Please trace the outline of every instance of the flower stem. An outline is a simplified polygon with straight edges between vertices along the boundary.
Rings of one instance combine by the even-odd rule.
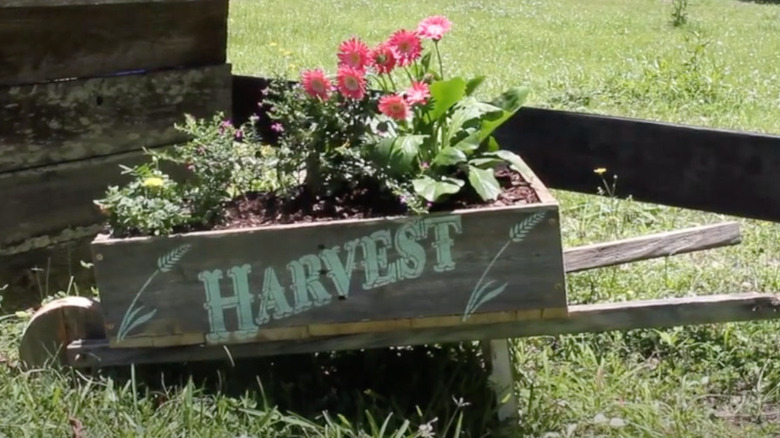
[[[440,69],[439,73],[442,80],[444,80],[444,75],[442,59],[440,53],[438,45],[439,41],[440,40],[434,40],[434,47],[436,52],[439,65]]]
[[[387,76],[390,81],[391,84],[393,88],[393,91],[398,91],[398,89],[396,85],[394,79],[393,81],[392,75],[388,73]]]

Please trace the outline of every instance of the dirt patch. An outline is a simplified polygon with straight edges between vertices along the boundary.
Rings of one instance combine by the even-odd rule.
[[[280,198],[273,194],[265,193],[250,193],[229,203],[226,207],[224,216],[213,229],[232,229],[283,224],[320,222],[337,220],[374,218],[409,214],[408,208],[391,194],[366,184],[358,184],[357,186],[328,198],[314,199],[299,187],[292,197]],[[495,174],[502,190],[496,201],[486,203],[472,190],[466,190],[461,196],[449,200],[430,209],[431,213],[459,209],[465,209],[540,203],[535,191],[520,174],[506,167],[498,167]]]

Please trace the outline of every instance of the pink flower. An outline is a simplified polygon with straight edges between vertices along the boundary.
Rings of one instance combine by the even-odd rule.
[[[312,97],[318,97],[324,100],[329,99],[329,91],[331,87],[331,84],[322,70],[318,69],[304,71],[302,74],[302,84],[306,93]]]
[[[427,100],[430,96],[430,92],[429,88],[427,84],[423,82],[414,82],[410,88],[405,91],[405,96],[408,103],[412,105],[417,104],[425,104]]]
[[[372,64],[379,74],[388,74],[392,71],[396,64],[396,60],[394,52],[387,43],[381,43],[370,52]]]
[[[378,107],[380,112],[385,115],[396,120],[406,120],[409,115],[410,109],[409,105],[401,95],[395,94],[391,95],[387,95],[380,98]]]
[[[279,133],[284,131],[283,125],[282,124],[277,122],[278,123],[273,123],[270,127],[270,129],[276,132],[280,132]]]
[[[420,57],[422,48],[420,39],[416,33],[408,30],[397,30],[390,38],[387,43],[393,51],[399,66],[407,66]]]
[[[346,65],[342,65],[337,72],[338,88],[341,93],[348,97],[358,100],[362,99],[365,95],[366,87],[365,77],[363,71]]]
[[[443,36],[446,33],[451,29],[451,22],[443,16],[431,16],[420,22],[417,28],[417,32],[420,37],[431,39],[438,42]]]
[[[360,70],[364,69],[369,62],[370,58],[370,51],[368,46],[364,42],[357,38],[352,38],[341,43],[338,55],[339,61],[339,65],[346,65]]]

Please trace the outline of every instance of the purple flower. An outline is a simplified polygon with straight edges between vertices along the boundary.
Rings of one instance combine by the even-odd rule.
[[[274,131],[279,133],[284,131],[284,129],[281,123],[273,123],[270,128]]]
[[[240,129],[236,131],[235,136],[236,140],[241,140],[243,137],[243,131]]]

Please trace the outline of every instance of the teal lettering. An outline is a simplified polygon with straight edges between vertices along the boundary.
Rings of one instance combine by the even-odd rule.
[[[364,290],[385,285],[396,281],[397,277],[395,265],[388,263],[387,250],[392,241],[392,236],[389,230],[381,230],[373,233],[368,237],[361,238],[360,243],[363,249],[364,256],[365,278],[363,285]],[[380,275],[380,270],[388,270],[385,275]],[[379,247],[376,243],[380,243]]]
[[[234,296],[226,297],[221,294],[220,281],[223,277],[222,270],[204,271],[199,273],[198,278],[204,285],[206,292],[206,304],[211,332],[218,333],[228,331],[225,325],[224,312],[229,309],[236,309],[239,331],[249,331],[255,329],[252,320],[252,297],[249,291],[248,282],[248,275],[251,271],[250,265],[246,264],[241,266],[232,268],[228,271],[228,275],[232,280],[234,292]]]
[[[402,225],[396,232],[394,241],[396,249],[401,257],[396,263],[396,270],[399,280],[418,278],[422,273],[424,269],[426,260],[426,254],[422,245],[417,242],[421,235],[420,227],[421,223],[418,220]]]
[[[327,276],[332,281],[336,288],[339,296],[348,296],[351,282],[351,274],[355,267],[355,258],[356,248],[359,242],[357,239],[344,244],[344,248],[347,252],[347,259],[345,264],[339,256],[340,247],[335,247],[321,250],[320,257],[327,270]]]
[[[288,269],[291,273],[293,283],[292,288],[294,292],[295,305],[294,311],[296,314],[312,308],[312,301],[310,301],[310,297],[314,299],[313,306],[318,307],[330,303],[332,297],[325,289],[320,280],[320,273],[322,269],[322,264],[319,257],[312,255],[306,255],[288,264]]]
[[[436,250],[437,258],[437,263],[433,269],[437,272],[442,272],[452,270],[456,267],[452,257],[452,248],[454,241],[450,235],[450,226],[454,228],[456,233],[462,233],[461,218],[458,214],[454,216],[450,216],[426,218],[423,232],[426,237],[428,229],[434,227],[434,241],[432,245]]]
[[[262,298],[259,312],[255,322],[259,325],[267,323],[272,315],[274,319],[280,319],[285,318],[293,314],[293,310],[290,306],[284,293],[284,291],[273,268],[269,267],[264,271],[264,278],[262,290]]]

